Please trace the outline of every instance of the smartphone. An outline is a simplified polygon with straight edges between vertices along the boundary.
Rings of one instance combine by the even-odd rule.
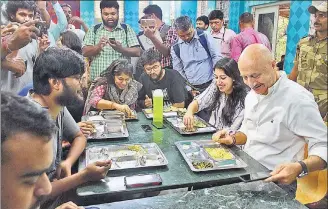
[[[109,41],[115,41],[115,38],[109,38]]]
[[[158,174],[150,174],[146,175],[140,175],[130,176],[124,177],[124,181],[127,188],[133,188],[149,186],[153,186],[160,185],[162,184],[162,180],[160,175]]]
[[[141,125],[141,128],[146,132],[151,132],[152,130],[151,126],[147,125]]]
[[[140,22],[142,27],[153,27],[154,28],[156,24],[155,21],[155,19],[141,19],[141,21]]]
[[[37,35],[40,37],[42,37],[43,34],[46,34],[47,36],[47,31],[48,29],[45,22],[39,22],[35,24],[35,27],[39,29],[40,33]]]
[[[240,176],[239,178],[244,182],[251,182],[261,180],[263,180],[270,177],[270,172],[256,172],[258,173],[253,173]]]

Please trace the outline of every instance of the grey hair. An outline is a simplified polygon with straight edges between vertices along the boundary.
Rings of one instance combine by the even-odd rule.
[[[181,16],[179,17],[175,20],[174,25],[175,29],[178,30],[186,31],[190,29],[191,27],[192,29],[192,23],[191,19],[187,16]]]

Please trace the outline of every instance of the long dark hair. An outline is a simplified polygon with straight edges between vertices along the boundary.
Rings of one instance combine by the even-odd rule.
[[[233,89],[232,93],[228,96],[226,104],[223,108],[221,117],[224,126],[230,126],[232,125],[237,106],[240,105],[243,109],[244,107],[244,101],[249,89],[244,83],[240,74],[237,63],[234,59],[226,58],[222,58],[222,59],[218,61],[215,65],[214,69],[222,69],[226,75],[232,79],[233,81]],[[220,95],[223,93],[218,90],[214,96],[215,96],[215,102],[211,105],[209,109],[213,111],[218,107],[220,106]]]
[[[78,36],[72,31],[66,31],[61,34],[62,38],[61,42],[63,43],[61,44],[75,51],[80,54],[82,54],[82,44]]]
[[[132,64],[129,63],[128,60],[124,59],[115,59],[108,68],[100,74],[100,77],[108,78],[107,79],[108,84],[114,84],[115,86],[114,76],[117,76],[123,74],[121,73],[126,74],[133,78],[133,68]]]

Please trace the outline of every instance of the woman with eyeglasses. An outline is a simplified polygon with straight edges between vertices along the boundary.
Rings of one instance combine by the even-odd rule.
[[[101,110],[118,110],[126,114],[129,118],[132,114],[131,109],[135,109],[138,96],[138,91],[142,88],[142,84],[133,79],[133,66],[125,59],[117,59],[104,71],[100,75],[100,77],[96,78],[92,83],[89,90],[84,110],[84,114],[88,113],[91,107]]]
[[[215,126],[217,130],[221,130],[225,128],[232,130],[238,130],[243,120],[244,114],[244,101],[249,89],[244,83],[240,74],[237,63],[233,59],[227,58],[223,58],[216,63],[214,73],[215,78],[211,84],[206,90],[193,100],[193,102],[189,105],[183,120],[185,125],[189,129],[193,129],[194,125],[194,119],[193,115],[198,112],[205,109],[210,110],[211,114],[209,121],[211,125]]]

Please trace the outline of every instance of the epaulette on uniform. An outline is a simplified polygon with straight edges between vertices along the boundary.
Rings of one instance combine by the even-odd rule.
[[[300,44],[308,41],[314,38],[315,37],[311,35],[307,35],[301,38],[299,44],[300,42]]]

